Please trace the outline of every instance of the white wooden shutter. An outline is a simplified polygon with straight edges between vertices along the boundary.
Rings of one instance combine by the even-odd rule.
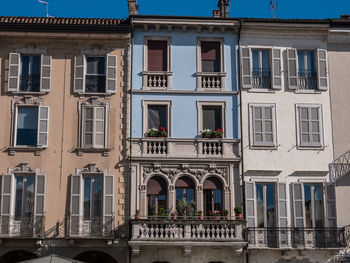
[[[104,231],[105,231],[109,232],[113,230],[114,224],[113,215],[114,217],[114,175],[112,174],[105,174],[104,176],[104,180],[103,184],[104,188],[103,190],[104,195],[103,206],[104,226]]]
[[[72,174],[71,177],[71,189],[70,210],[70,233],[71,235],[75,235],[79,234],[80,230],[79,224],[80,225],[81,210],[80,206],[81,202],[81,190],[82,176],[78,174]]]
[[[282,76],[281,71],[282,73],[281,66],[281,50],[279,49],[273,48],[272,51],[272,88],[276,90],[278,90],[282,89]]]
[[[278,227],[283,228],[284,228],[288,227],[288,223],[287,206],[287,200],[286,183],[278,183],[278,189],[277,187],[278,195]]]
[[[241,56],[241,73],[242,77],[241,79],[242,83],[242,87],[247,89],[252,88],[252,69],[251,64],[252,66],[251,57],[251,52],[250,48],[242,47],[241,50],[240,54]]]
[[[304,215],[304,204],[303,183],[292,183],[293,199],[293,203],[294,223],[294,227],[303,228],[305,224]]]
[[[107,55],[107,66],[106,71],[107,69],[106,76],[106,93],[116,93],[116,88],[117,80],[116,82],[117,70],[117,56],[113,55]]]
[[[11,218],[12,213],[11,208],[12,199],[11,196],[13,196],[12,189],[13,189],[12,185],[14,182],[14,178],[13,174],[3,174],[2,176],[1,207],[1,234],[9,234],[9,226]]]
[[[37,140],[37,145],[43,147],[48,147],[48,142],[49,122],[49,107],[47,106],[39,106],[38,128],[37,133],[38,131]]]
[[[246,214],[247,226],[250,227],[255,227],[256,225],[256,214],[255,203],[256,205],[255,196],[255,183],[253,182],[245,182],[246,210]]]
[[[50,55],[42,54],[41,57],[41,76],[40,87],[40,91],[45,92],[49,92],[50,90],[51,80],[50,82],[51,74],[51,60],[52,60]]]
[[[105,145],[105,107],[94,107],[94,123],[93,121],[94,129],[94,140],[93,144],[95,148],[103,148]]]
[[[333,183],[325,183],[325,190],[326,210],[326,227],[335,228],[337,227],[336,206],[336,191],[335,184]]]
[[[327,51],[322,49],[317,49],[317,57],[318,65],[317,63],[318,69],[318,89],[324,91],[328,90],[328,68],[327,55]]]
[[[295,49],[288,49],[287,52],[287,56],[288,74],[288,83],[289,89],[294,90],[296,90],[298,87],[298,71],[297,54],[297,50]]]
[[[11,92],[17,92],[19,91],[20,81],[20,71],[21,69],[20,64],[21,66],[20,58],[20,54],[18,53],[10,53],[9,56],[9,63],[8,82],[8,91]]]
[[[85,57],[84,55],[79,55],[74,57],[74,92],[77,93],[84,93],[85,89],[85,60],[86,62]]]
[[[35,190],[34,211],[34,233],[36,236],[40,236],[43,234],[44,228],[44,223],[45,203],[46,175],[44,174],[37,174],[35,180]]]

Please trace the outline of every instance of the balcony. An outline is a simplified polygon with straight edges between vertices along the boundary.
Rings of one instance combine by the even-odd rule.
[[[270,70],[260,69],[253,69],[252,86],[252,88],[257,89],[271,89],[271,77]]]
[[[66,229],[66,237],[77,238],[97,238],[114,239],[114,217],[108,219],[108,220],[103,217],[97,217],[86,219],[80,216],[68,216],[65,223]]]
[[[279,248],[283,249],[287,248],[306,249],[331,248],[341,248],[346,246],[349,242],[349,235],[345,229],[346,228],[324,228],[320,229],[310,228],[247,228],[247,234],[248,248]]]
[[[218,90],[216,91],[224,90],[225,88],[225,81],[226,73],[220,72],[198,72],[196,73],[197,77],[197,90],[202,90],[213,91]]]
[[[158,72],[152,71],[144,71],[143,73],[142,71],[143,79],[143,88],[146,89],[170,89],[171,87],[171,80],[172,72],[162,71]]]
[[[30,216],[26,217],[16,218],[12,216],[1,216],[1,229],[0,237],[13,238],[13,237],[18,238],[41,238],[44,236],[45,224],[45,217],[41,216]]]
[[[207,158],[214,159],[212,158],[239,159],[239,140],[235,139],[209,138],[181,139],[175,138],[153,137],[147,137],[143,138],[138,138],[132,139],[132,154],[133,158],[161,157],[172,158]]]
[[[330,178],[332,182],[333,182],[342,177],[346,175],[350,174],[350,151],[347,152],[338,158],[334,160],[330,165],[329,163]]]
[[[317,90],[317,75],[315,71],[308,71],[304,70],[306,71],[299,71],[298,74],[298,90]]]

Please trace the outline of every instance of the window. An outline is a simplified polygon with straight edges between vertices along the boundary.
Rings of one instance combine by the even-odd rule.
[[[271,84],[270,63],[270,54],[269,50],[265,49],[252,49],[252,61],[253,67],[252,71],[253,79],[253,88],[269,89],[271,88]]]
[[[102,176],[84,176],[83,179],[84,183],[83,185],[84,189],[83,190],[84,194],[83,199],[84,199],[83,210],[83,216],[84,220],[89,220],[95,218],[101,218],[102,214],[102,201],[103,197],[102,193],[103,189],[102,184]]]
[[[298,58],[298,66],[299,88],[302,89],[307,89],[312,90],[317,89],[317,79],[315,65],[315,58],[314,51],[297,50]]]
[[[221,72],[221,62],[220,60],[221,56],[220,51],[221,47],[221,43],[218,41],[201,41],[201,60],[202,72]]]
[[[196,212],[195,195],[195,184],[193,180],[188,177],[182,177],[177,180],[175,185],[176,193],[176,209],[180,216],[195,216]]]
[[[75,65],[74,78],[74,92],[80,94],[111,94],[116,92],[117,60],[117,56],[113,55],[99,56],[77,55],[74,60]]]
[[[33,217],[34,213],[34,176],[15,176],[15,185],[16,189],[15,198],[15,213],[14,211],[15,220],[20,220],[23,218],[29,218]]]
[[[304,183],[304,201],[305,217],[305,221],[306,227],[323,228],[324,226],[324,221],[323,194],[323,188],[322,184],[308,184]]]
[[[147,183],[147,188],[148,210],[148,216],[153,216],[157,215],[162,216],[166,216],[167,208],[167,184],[165,180],[161,177],[159,176],[153,176]]]
[[[147,51],[148,49],[147,58],[147,70],[150,71],[168,71],[168,41],[166,40],[148,40],[147,43]]]
[[[217,211],[222,212],[223,210],[223,189],[221,181],[218,178],[214,177],[208,177],[203,184],[204,207],[204,215],[209,216],[213,215],[214,211]]]
[[[48,92],[50,89],[51,63],[51,56],[44,54],[30,54],[10,53],[9,60],[8,90],[10,92]]]
[[[275,105],[251,105],[251,112],[252,124],[251,122],[252,127],[251,142],[252,140],[251,146],[276,146],[275,121]]]
[[[225,136],[225,102],[209,102],[199,101],[197,102],[198,114],[198,126],[199,130],[198,132],[200,135],[201,131],[203,131],[207,129],[212,130],[222,129],[223,131],[223,136]]]
[[[322,137],[322,123],[321,110],[321,106],[298,106],[299,124],[299,146],[304,147],[321,147],[323,138]]]
[[[16,127],[15,131],[15,135],[14,146],[20,146],[43,147],[47,147],[48,143],[49,107],[41,106],[17,106]]]
[[[149,105],[148,108],[148,122],[147,129],[151,129],[154,128],[159,130],[162,127],[166,129],[167,129],[167,106],[159,105]]]
[[[275,185],[272,183],[257,183],[255,184],[256,188],[256,196],[257,218],[257,227],[261,228],[270,227],[275,227],[276,225],[275,190]]]
[[[83,107],[83,147],[88,148],[102,148],[106,147],[106,117],[105,115],[106,111],[106,107]]]

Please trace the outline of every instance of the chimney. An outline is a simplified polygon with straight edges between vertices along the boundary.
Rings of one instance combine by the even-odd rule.
[[[213,10],[213,16],[215,17],[219,17],[224,18],[229,17],[229,10],[230,0],[219,0],[217,6],[220,9],[218,10]]]
[[[220,16],[220,10],[213,10],[213,17],[215,18],[219,18]]]
[[[348,14],[342,14],[340,17],[340,19],[350,19],[350,15]]]
[[[136,0],[128,0],[128,4],[129,16],[133,15],[137,15],[138,7],[137,3],[136,5]]]

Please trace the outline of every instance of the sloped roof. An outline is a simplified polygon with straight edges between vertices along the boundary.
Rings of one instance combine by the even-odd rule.
[[[23,261],[19,262],[22,263],[84,263],[81,261],[79,261],[62,257],[55,254],[51,254],[51,255],[44,257],[42,257],[34,259]]]

